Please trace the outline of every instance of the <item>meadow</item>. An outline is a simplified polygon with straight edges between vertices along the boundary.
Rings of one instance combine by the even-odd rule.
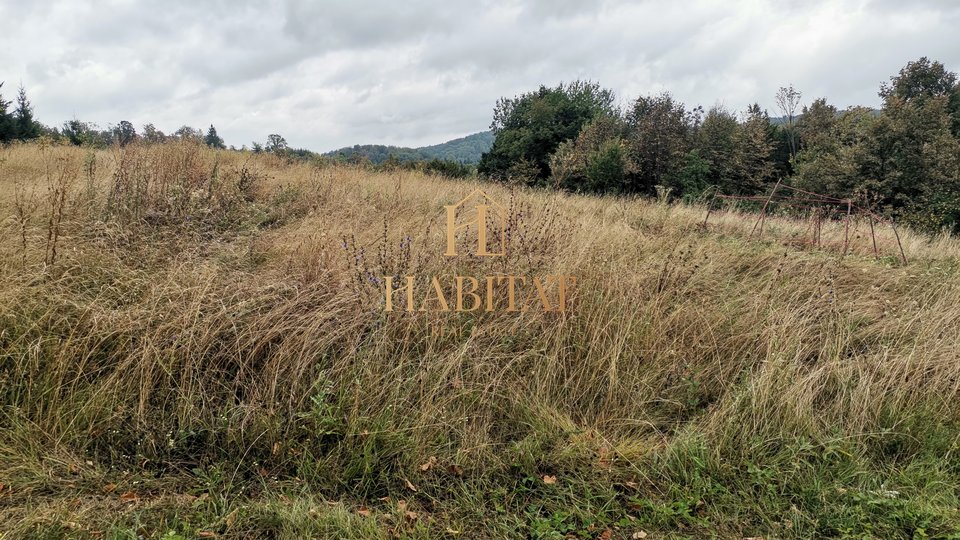
[[[889,233],[878,233],[880,257],[858,223],[843,254],[843,223],[827,224],[820,247],[803,244],[805,222],[772,216],[761,238],[751,237],[756,216],[720,211],[703,227],[706,207],[631,197],[588,196],[400,171],[385,171],[174,143],[95,150],[34,143],[0,149],[0,538],[820,538],[960,538],[960,240],[900,230],[906,264]],[[521,275],[577,275],[565,312],[384,312],[380,277],[396,275],[485,275],[504,268]],[[443,208],[478,188],[506,205],[514,232],[506,258],[444,257]]]

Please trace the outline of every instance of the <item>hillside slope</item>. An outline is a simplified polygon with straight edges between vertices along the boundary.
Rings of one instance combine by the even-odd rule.
[[[13,538],[38,537],[420,538],[952,537],[960,532],[960,362],[960,242],[901,233],[908,264],[886,254],[876,261],[862,228],[851,236],[850,253],[790,247],[805,224],[771,217],[761,240],[750,239],[754,218],[720,213],[703,229],[704,209],[635,199],[579,196],[436,178],[402,170],[379,174],[358,168],[287,162],[275,156],[212,151],[181,143],[92,153],[78,148],[18,146],[0,149],[0,373],[0,531]],[[503,275],[576,277],[564,310],[455,310],[454,277]],[[506,256],[471,256],[468,236],[447,256],[444,208],[479,189],[502,207],[510,233]],[[451,303],[384,312],[385,277],[415,276],[417,306],[436,275]],[[826,224],[824,245],[842,245],[843,226]],[[895,239],[880,235],[881,255],[893,250]]]
[[[363,156],[369,159],[373,164],[380,164],[392,155],[402,161],[440,159],[466,164],[473,164],[478,163],[482,154],[490,149],[494,138],[492,132],[486,131],[473,134],[439,144],[415,148],[380,145],[356,145],[352,147],[346,147],[322,154],[329,157],[341,157],[348,159],[358,156]]]

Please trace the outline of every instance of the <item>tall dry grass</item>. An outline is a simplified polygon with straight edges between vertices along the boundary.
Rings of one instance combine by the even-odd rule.
[[[757,531],[795,537],[834,536],[846,525],[854,532],[898,536],[919,528],[947,533],[957,524],[960,435],[960,293],[956,261],[960,243],[948,236],[932,239],[900,230],[908,265],[891,255],[875,261],[869,236],[853,234],[850,252],[792,247],[805,224],[784,218],[769,219],[763,240],[750,240],[753,218],[721,212],[703,229],[704,208],[611,197],[587,197],[424,176],[413,172],[384,173],[174,144],[94,152],[70,147],[14,146],[0,150],[0,279],[0,408],[0,482],[15,489],[20,502],[0,501],[0,518],[21,535],[43,521],[77,515],[52,503],[71,492],[62,479],[78,473],[101,483],[125,470],[188,483],[219,469],[217,485],[231,497],[267,490],[264,482],[304,484],[309,493],[371,505],[380,497],[404,494],[437,520],[403,525],[426,534],[453,527],[475,537],[529,533],[540,518],[557,530],[550,504],[605,516],[584,493],[599,489],[649,527],[734,535]],[[569,274],[578,276],[571,309],[565,313],[383,313],[380,277],[387,275],[484,275],[505,269],[519,275]],[[509,205],[516,233],[507,262],[443,257],[443,208],[478,187]],[[501,504],[519,516],[487,522],[469,516],[495,508],[473,494],[513,485]],[[521,495],[527,478],[555,477],[577,488],[565,495]],[[893,519],[881,493],[896,489],[903,515]],[[832,224],[823,232],[828,244],[842,238],[842,224]],[[530,496],[543,507],[527,515]]]

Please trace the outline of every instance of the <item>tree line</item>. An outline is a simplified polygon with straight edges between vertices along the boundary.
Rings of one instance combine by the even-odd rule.
[[[58,143],[97,148],[106,148],[114,145],[125,146],[135,143],[142,144],[160,144],[170,141],[185,141],[196,144],[202,144],[214,149],[229,149],[213,124],[205,131],[184,125],[170,134],[166,134],[151,123],[144,125],[139,132],[131,122],[125,120],[101,130],[96,124],[75,119],[64,122],[60,128],[51,128],[35,120],[32,105],[27,97],[25,89],[20,87],[15,108],[11,108],[12,103],[4,100],[0,92],[0,143],[27,142],[43,137]],[[253,141],[249,148],[245,145],[239,148],[230,145],[229,150],[259,153],[269,153],[286,158],[322,162],[343,162],[375,170],[391,171],[396,170],[417,170],[429,174],[436,174],[454,178],[462,178],[476,174],[472,166],[449,159],[432,158],[420,155],[409,157],[390,152],[380,162],[372,162],[365,154],[325,156],[306,149],[290,147],[285,138],[278,134],[269,134],[264,142]],[[0,81],[0,91],[3,85]]]
[[[75,119],[66,121],[59,127],[49,127],[34,119],[34,110],[23,86],[19,89],[15,108],[11,108],[12,102],[4,100],[2,92],[4,83],[0,81],[0,143],[27,142],[44,136],[56,142],[96,148],[104,148],[114,145],[125,146],[135,142],[154,144],[180,140],[204,144],[215,149],[228,149],[227,145],[212,123],[206,131],[185,125],[167,135],[151,123],[145,124],[139,132],[131,122],[123,120],[104,129],[99,128],[96,124]],[[291,149],[281,135],[271,133],[263,143],[254,141],[249,149],[255,152],[269,152],[299,155],[313,153],[306,150]],[[230,150],[248,150],[245,144],[241,149],[230,145]]]
[[[804,105],[802,92],[792,86],[782,87],[775,96],[776,118],[754,103],[738,113],[722,106],[689,108],[668,93],[639,97],[623,108],[617,106],[614,92],[594,82],[577,81],[539,89],[496,102],[491,128],[496,137],[490,150],[482,156],[477,171],[494,180],[580,192],[656,195],[695,199],[715,190],[732,195],[754,195],[765,192],[778,180],[800,188],[840,198],[855,198],[925,231],[960,230],[960,86],[955,75],[942,64],[924,57],[909,63],[880,87],[881,108],[851,107],[841,111],[822,97]]]

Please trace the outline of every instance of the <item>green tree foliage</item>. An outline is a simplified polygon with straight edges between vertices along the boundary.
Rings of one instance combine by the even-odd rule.
[[[109,146],[113,141],[113,131],[100,131],[95,124],[81,121],[77,119],[73,119],[64,123],[61,129],[61,135],[65,138],[72,144],[80,146],[87,146],[99,148],[103,148]]]
[[[224,141],[218,134],[214,126],[211,124],[204,138],[204,141],[206,145],[212,148],[219,149],[225,149],[226,147]]]
[[[361,154],[365,156],[376,166],[384,163],[391,158],[401,162],[414,161],[428,161],[432,159],[436,159],[464,164],[474,164],[478,163],[483,153],[489,151],[492,145],[494,137],[493,132],[485,131],[435,145],[413,148],[382,145],[356,145],[324,153],[323,156],[348,161],[356,154]]]
[[[124,120],[114,127],[112,131],[114,141],[121,146],[125,146],[134,142],[137,138],[137,134],[133,125],[128,121]]]
[[[284,153],[288,147],[287,141],[280,134],[270,134],[267,139],[265,146],[266,151],[278,154]]]
[[[2,93],[0,93],[0,143],[6,143],[16,138],[16,126],[14,117],[8,110],[10,102],[3,99]],[[0,82],[0,90],[2,90],[3,82]]]
[[[680,171],[683,165],[682,158],[692,147],[691,135],[695,126],[699,123],[700,109],[688,113],[683,104],[677,101],[667,92],[656,96],[640,97],[635,101],[626,118],[628,134],[628,154],[635,165],[627,181],[627,190],[636,193],[654,194],[656,186],[675,188],[679,185]]]
[[[766,111],[762,110],[758,104],[753,104],[746,110],[744,121],[739,125],[738,134],[738,149],[737,174],[740,180],[740,191],[747,193],[757,193],[769,182],[773,179],[774,171],[774,165],[772,153],[774,148],[770,118]]]
[[[626,190],[626,175],[633,171],[633,163],[627,154],[625,141],[626,125],[618,116],[602,115],[589,122],[575,139],[563,142],[551,157],[550,163],[554,187],[574,191],[597,192],[618,192]]]
[[[172,135],[172,137],[182,141],[187,141],[200,144],[203,142],[204,135],[201,130],[185,125],[177,129]]]
[[[151,122],[143,126],[141,138],[142,138],[144,142],[151,144],[156,144],[164,142],[167,138],[165,134],[154,126]]]
[[[737,169],[738,151],[738,133],[739,126],[736,116],[721,106],[715,106],[708,111],[697,134],[696,144],[699,158],[707,164],[708,170],[705,181],[710,185],[716,185],[723,193],[734,194],[743,192],[738,182],[739,173]]]
[[[840,113],[821,98],[811,106],[798,124],[802,148],[793,161],[795,173],[792,179],[793,184],[807,190],[837,197],[848,197],[857,192],[880,193],[880,187],[877,182],[878,169],[876,139],[880,117],[870,108],[856,107]]]
[[[552,88],[541,86],[537,91],[499,100],[494,110],[494,117],[491,127],[495,137],[491,150],[482,155],[478,168],[479,172],[495,179],[517,178],[529,184],[544,185],[550,176],[550,157],[562,142],[575,138],[586,123],[600,115],[615,115],[614,93],[592,82],[575,81]]]
[[[21,86],[19,89],[17,100],[17,106],[13,114],[15,125],[16,137],[21,140],[27,140],[34,139],[40,136],[41,132],[41,126],[35,120],[33,116],[33,108],[26,95],[25,89]]]
[[[959,87],[956,74],[946,70],[942,64],[922,58],[909,63],[879,91],[885,105],[879,112],[864,108],[852,108],[839,114],[823,100],[818,100],[805,111],[798,123],[801,150],[794,160],[796,174],[793,180],[799,186],[838,197],[866,194],[881,207],[920,229],[934,231],[944,228],[960,229],[960,140],[957,135]]]

